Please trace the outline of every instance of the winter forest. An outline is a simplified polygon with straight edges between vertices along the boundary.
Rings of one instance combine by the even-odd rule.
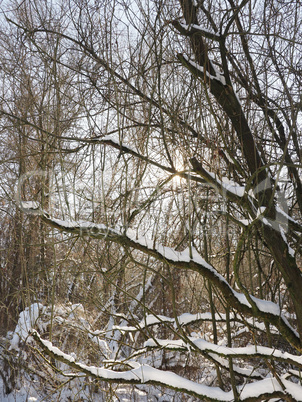
[[[302,3],[297,0],[3,0],[0,4],[0,376],[0,400],[5,402],[46,401],[177,401],[302,401],[302,27]]]

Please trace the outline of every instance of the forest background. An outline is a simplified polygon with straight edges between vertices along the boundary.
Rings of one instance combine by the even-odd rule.
[[[20,0],[1,3],[0,57],[0,178],[0,335],[2,400],[162,400],[200,400],[225,401],[302,400],[301,384],[302,318],[301,238],[302,226],[302,159],[301,115],[302,61],[301,2],[272,0],[149,0],[55,0]]]

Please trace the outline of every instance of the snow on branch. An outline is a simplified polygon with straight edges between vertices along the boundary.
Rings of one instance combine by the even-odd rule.
[[[156,315],[149,314],[151,315],[146,315],[146,317],[139,322],[136,326],[128,326],[114,325],[113,328],[114,330],[118,330],[122,332],[135,332],[153,325],[157,325],[163,323],[174,323],[175,320],[172,318],[160,315],[154,316]]]
[[[188,68],[198,76],[199,76],[204,79],[205,77],[212,81],[214,80],[218,82],[224,86],[226,86],[226,81],[224,75],[218,72],[218,70],[214,67],[212,63],[211,64],[212,67],[215,73],[215,75],[212,74],[204,68],[197,63],[189,59],[186,55],[180,54],[178,54],[178,57],[181,62]]]
[[[297,231],[297,232],[302,233],[302,225],[297,221],[290,216],[283,210],[280,207],[276,206],[276,212],[284,217],[286,221],[292,230]]]
[[[32,215],[39,215],[42,213],[39,202],[33,201],[23,201],[17,200],[20,208],[23,212],[28,213]]]
[[[188,337],[190,344],[188,344],[182,340],[172,340],[150,339],[144,343],[144,347],[149,348],[156,348],[160,347],[171,350],[187,350],[192,348],[191,345],[195,345],[198,350],[226,358],[230,357],[235,358],[256,358],[258,357],[277,360],[284,363],[293,365],[302,369],[302,357],[278,350],[263,346],[253,345],[242,347],[229,347],[213,344],[201,338],[192,337]]]
[[[119,325],[115,325],[114,329],[118,330],[124,333],[129,332],[135,332],[154,325],[165,324],[169,323],[175,327],[178,325],[183,326],[193,325],[199,323],[207,321],[212,322],[213,317],[211,312],[206,312],[202,313],[198,313],[194,314],[188,313],[184,313],[177,317],[176,319],[174,318],[161,315],[157,315],[149,314],[136,325],[132,326],[125,325],[123,326]],[[265,332],[267,329],[264,323],[258,322],[251,318],[247,318],[243,321],[233,313],[227,318],[231,321],[235,321],[242,324],[246,327],[253,328],[260,331]],[[215,313],[215,321],[218,322],[225,323],[227,319],[226,314],[222,313]],[[279,333],[276,327],[272,327],[272,331],[275,333]]]
[[[145,237],[138,238],[136,234],[129,229],[122,233],[105,225],[91,222],[79,221],[64,221],[50,217],[46,212],[40,210],[40,215],[43,221],[52,226],[62,231],[82,236],[114,242],[123,246],[132,248],[138,250],[155,258],[178,268],[195,271],[210,281],[220,290],[228,304],[241,313],[265,320],[277,327],[283,336],[297,349],[301,351],[301,346],[300,339],[297,333],[291,326],[281,312],[279,306],[275,303],[263,301],[252,296],[253,302],[253,307],[249,302],[244,294],[240,294],[233,289],[221,274],[219,274],[215,268],[203,259],[196,249],[192,248],[181,251],[177,251],[172,248],[157,244],[152,240]]]
[[[185,36],[189,36],[194,35],[199,33],[202,36],[215,41],[219,41],[221,40],[221,36],[206,28],[199,26],[201,25],[193,24],[189,25],[178,22],[180,21],[175,20],[173,22],[172,20],[172,24],[178,31],[178,32]]]
[[[300,233],[302,232],[302,226],[277,205],[275,206],[276,213],[276,217],[274,220],[265,218],[266,207],[262,206],[256,210],[253,203],[256,199],[257,192],[250,189],[248,190],[246,186],[242,186],[232,181],[225,177],[221,177],[221,181],[214,173],[207,171],[197,159],[194,157],[190,159],[193,169],[193,171],[201,177],[210,185],[222,196],[227,198],[231,201],[242,204],[243,202],[255,216],[255,220],[250,219],[240,220],[235,219],[233,216],[229,215],[234,222],[242,226],[247,226],[255,222],[260,220],[263,224],[273,228],[281,233],[283,232],[282,225],[286,227],[288,226],[293,230]],[[287,243],[286,238],[282,235],[284,242]],[[289,250],[292,255],[294,253],[290,250]],[[246,200],[249,200],[248,204]]]
[[[203,178],[203,179],[217,190],[222,196],[227,198],[234,202],[238,203],[242,203],[243,198],[246,194],[246,190],[245,186],[241,186],[231,181],[226,178],[219,179],[216,175],[206,170],[198,160],[194,157],[189,160],[193,168],[193,171]]]
[[[211,360],[219,365],[219,366],[228,370],[230,369],[230,364],[228,359],[221,357],[222,353],[216,353],[217,345],[209,344],[213,348],[202,348],[197,345],[197,341],[203,341],[202,339],[193,338],[189,336],[190,344],[188,344],[182,340],[170,340],[150,339],[144,343],[145,350],[159,349],[157,348],[173,351],[179,351],[192,353],[192,345],[194,349],[194,345],[199,353],[200,352],[206,358]],[[253,368],[243,368],[233,364],[232,367],[233,371],[238,375],[252,379],[263,379],[263,375],[259,372]],[[231,354],[230,353],[230,357],[235,358],[238,356]]]
[[[113,383],[138,384],[150,384],[162,386],[174,389],[196,397],[213,401],[223,401],[225,402],[234,400],[234,396],[232,391],[226,392],[216,387],[212,387],[197,383],[180,376],[174,373],[157,369],[147,365],[142,365],[134,361],[133,369],[122,371],[116,371],[102,367],[91,366],[75,361],[74,357],[63,352],[49,341],[42,339],[35,330],[31,334],[38,344],[47,355],[66,364],[67,365],[91,377],[104,381]],[[295,384],[288,380],[282,379],[283,388],[275,378],[268,378],[238,387],[239,400],[243,401],[252,398],[281,397],[288,396],[300,402],[302,395],[300,385]]]

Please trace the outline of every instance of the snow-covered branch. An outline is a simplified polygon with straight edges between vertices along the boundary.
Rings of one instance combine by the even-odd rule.
[[[197,63],[191,60],[186,56],[182,54],[178,54],[178,58],[182,64],[186,66],[189,70],[194,73],[194,75],[201,77],[203,79],[207,78],[210,82],[211,82],[215,81],[223,86],[226,86],[226,82],[225,78],[223,74],[219,73],[212,63],[211,62],[211,66],[213,70],[213,74],[212,74]]]
[[[199,324],[205,322],[213,322],[213,317],[211,312],[205,312],[203,313],[195,313],[197,314],[184,313],[177,317],[176,319],[174,318],[161,315],[157,315],[149,314],[143,319],[135,325],[130,326],[126,325],[123,326],[119,325],[114,326],[114,330],[115,329],[119,330],[124,333],[129,332],[136,332],[145,328],[161,324],[169,324],[174,326],[172,327],[176,327],[176,323],[182,327]],[[265,332],[267,328],[264,323],[258,322],[251,318],[246,318],[243,322],[239,317],[234,314],[230,314],[227,318],[226,314],[220,313],[216,313],[214,318],[216,322],[224,323],[228,320],[236,322],[253,329]],[[276,328],[277,327],[272,327],[272,332],[279,333]]]
[[[190,159],[190,161],[193,168],[194,172],[201,176],[204,180],[215,188],[222,196],[226,197],[232,201],[241,203],[243,198],[245,194],[245,186],[241,186],[235,183],[233,183],[228,180],[222,181],[215,175],[207,171],[198,160],[194,157]]]
[[[177,20],[173,20],[175,21],[172,21],[172,25],[178,30],[178,32],[185,36],[189,36],[199,34],[204,37],[215,41],[219,41],[221,40],[221,36],[217,34],[210,30],[200,26],[201,25],[193,24],[189,25],[181,23]]]
[[[252,296],[253,300],[253,307],[247,299],[246,296],[235,291],[224,278],[213,266],[206,262],[194,248],[180,251],[155,243],[151,239],[137,237],[133,231],[129,230],[123,233],[108,227],[106,225],[89,222],[77,221],[64,221],[50,217],[46,212],[40,210],[40,214],[43,221],[52,226],[62,231],[82,236],[114,242],[123,246],[133,248],[171,265],[178,268],[195,271],[213,283],[220,291],[229,305],[233,308],[242,313],[267,321],[276,327],[291,344],[299,350],[301,349],[300,339],[297,333],[290,325],[287,320],[282,314],[280,308],[277,304],[258,299]],[[38,210],[35,204],[35,212]]]
[[[234,401],[234,396],[232,391],[226,392],[218,388],[199,384],[171,372],[156,369],[148,365],[142,365],[136,362],[127,362],[128,365],[132,365],[132,369],[125,371],[116,371],[101,367],[91,366],[75,361],[74,357],[61,351],[50,342],[42,339],[35,330],[31,334],[44,352],[49,356],[64,363],[70,367],[83,373],[91,377],[104,381],[113,383],[136,384],[149,384],[158,385],[174,389],[199,398],[214,401]],[[301,387],[297,384],[295,384],[288,380],[282,379],[283,388],[275,378],[268,378],[256,382],[237,387],[241,402],[253,398],[279,397],[280,398],[288,396],[294,400],[301,401]]]
[[[228,358],[228,357],[245,359],[249,358],[261,358],[278,360],[283,363],[290,364],[302,369],[302,356],[299,356],[268,347],[252,345],[243,347],[229,347],[213,344],[203,339],[199,338],[189,337],[190,342],[195,345],[197,350],[217,355],[221,357]],[[144,346],[148,348],[155,348],[162,347],[171,350],[188,350],[192,347],[182,340],[172,340],[150,339],[145,342]]]

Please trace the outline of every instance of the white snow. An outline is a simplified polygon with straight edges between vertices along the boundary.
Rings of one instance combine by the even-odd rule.
[[[177,319],[180,325],[186,325],[189,323],[193,323],[194,321],[203,320],[212,320],[212,314],[209,312],[205,312],[207,313],[199,313],[195,314],[185,313],[179,316]],[[215,319],[219,321],[221,319],[219,314],[215,314]]]
[[[204,351],[226,357],[246,356],[253,357],[253,355],[261,355],[265,357],[277,358],[286,362],[290,362],[302,368],[302,356],[294,355],[287,352],[283,352],[277,349],[273,349],[268,347],[256,345],[252,345],[241,347],[229,347],[221,345],[217,345],[207,341],[205,339],[194,337],[189,337],[190,342],[196,346],[200,351]],[[182,348],[187,349],[191,346],[181,339],[175,340],[152,339],[145,340],[144,347],[148,348],[153,348],[159,345],[162,347],[166,347],[170,349],[178,349]]]
[[[20,204],[22,209],[27,210],[32,210],[30,209],[36,210],[34,209],[39,209],[40,205],[38,202],[34,201],[22,201]]]
[[[22,211],[29,214],[36,215],[41,215],[41,210],[40,205],[38,202],[34,201],[18,201],[19,206]]]
[[[282,391],[281,386],[275,378],[269,378],[259,381],[255,384],[253,383],[245,385],[239,387],[240,391],[240,399],[255,398],[260,395],[267,393],[271,393],[275,391]],[[285,388],[284,392],[289,394],[297,401],[302,401],[302,390],[300,385],[291,382],[286,380],[281,380]]]
[[[257,218],[264,214],[266,210],[266,207],[264,206],[262,206],[258,208],[256,216]]]
[[[104,234],[109,233],[121,235],[118,231],[105,225],[92,222],[88,221],[79,220],[79,221],[68,220],[63,220],[55,218],[51,218],[51,221],[60,226],[63,228],[72,229],[78,229],[81,231],[85,232],[89,232],[97,234],[99,232]]]
[[[248,219],[242,219],[238,221],[240,222],[245,226],[247,226],[251,224],[252,222],[252,220]]]
[[[41,340],[43,342],[44,346],[46,346],[48,350],[52,352],[55,355],[59,357],[63,357],[63,358],[71,363],[75,362],[75,358],[72,356],[63,352],[58,348],[54,346],[53,345],[50,341],[44,340],[43,341]],[[37,335],[38,333],[34,330],[33,329],[32,334],[34,331]]]
[[[251,306],[247,299],[245,295],[241,293],[236,292],[238,291],[233,290],[233,293],[236,298],[237,298],[240,303],[245,305],[249,307],[251,307]]]
[[[174,388],[187,392],[193,392],[201,398],[208,398],[215,399],[219,401],[232,401],[234,398],[232,391],[226,392],[217,387],[208,386],[194,382],[169,371],[165,371],[154,368],[148,365],[132,365],[133,369],[126,371],[115,371],[101,367],[91,366],[75,362],[73,357],[64,353],[52,345],[51,342],[40,339],[41,343],[52,353],[65,359],[66,363],[73,363],[73,367],[77,366],[81,370],[85,371],[86,373],[104,380],[113,380],[118,383],[126,382],[149,383],[155,383]],[[255,397],[255,398],[264,393],[271,393],[277,390],[284,393],[288,393],[298,401],[302,400],[301,386],[284,379],[282,379],[285,389],[284,391],[277,380],[273,378],[268,378],[238,387],[240,394],[240,399]],[[215,354],[219,351],[223,351],[230,355],[234,356],[234,350],[241,350],[245,353],[252,352],[259,353],[259,348],[254,346],[247,348],[228,348],[210,344],[211,349]],[[200,339],[195,341],[199,348],[204,348],[208,347],[209,343]],[[293,356],[293,358],[299,360],[299,356]],[[283,353],[279,351],[273,351],[273,353]],[[265,348],[263,349],[271,351],[273,349]],[[166,341],[172,343],[177,341]]]
[[[276,209],[277,213],[281,214],[284,217],[289,221],[296,224],[297,226],[298,224],[301,228],[302,231],[302,226],[294,219],[290,216],[282,209],[278,206],[276,206]]]
[[[113,328],[115,330],[119,330],[123,332],[134,332],[138,330],[138,329],[142,329],[149,326],[154,325],[155,325],[166,322],[170,322],[174,323],[174,319],[172,318],[161,315],[157,315],[157,316],[151,314],[149,315],[148,315],[135,326],[126,326],[114,325]]]
[[[204,267],[220,275],[211,265],[206,262],[194,247],[188,248],[182,251],[176,251],[175,249],[159,244],[154,244],[154,242],[146,237],[137,237],[133,230],[127,230],[127,237],[131,240],[149,249],[156,251],[161,255],[168,260],[172,262],[188,262],[192,261],[203,266]],[[221,276],[222,280],[225,279]]]
[[[242,186],[231,180],[226,177],[222,177],[221,180],[217,177],[217,175],[203,168],[206,173],[214,179],[217,184],[217,185],[221,187],[222,191],[230,192],[235,195],[239,197],[243,197],[245,193],[246,187]]]
[[[292,327],[284,315],[281,311],[279,305],[273,302],[257,298],[253,295],[249,295],[249,296],[253,301],[256,305],[259,310],[265,313],[273,314],[274,315],[280,317],[285,324],[290,328],[297,337],[299,337],[299,335],[297,331]],[[232,289],[233,293],[240,303],[245,305],[251,307],[251,306],[245,295],[241,293],[239,293]]]
[[[155,244],[153,240],[143,237],[138,238],[136,234],[133,230],[127,230],[126,235],[122,234],[114,229],[111,229],[102,224],[96,224],[89,222],[79,222],[71,223],[55,219],[51,219],[63,227],[71,227],[86,231],[89,229],[93,229],[93,233],[98,230],[104,237],[112,235],[115,237],[119,237],[124,238],[125,236],[134,243],[147,248],[155,252],[169,262],[174,263],[195,263],[201,266],[205,269],[212,272],[219,280],[229,287],[230,290],[241,304],[247,305],[250,309],[252,307],[244,294],[241,294],[235,291],[228,283],[222,275],[218,273],[216,269],[205,261],[194,247],[188,248],[183,251],[177,251],[169,247],[159,244]],[[271,302],[266,302],[254,297],[253,300],[259,309],[261,311],[273,314],[281,317],[286,325],[294,331],[286,319],[281,315],[279,306]],[[265,209],[262,207],[259,210],[261,214]]]
[[[15,329],[13,336],[11,340],[10,350],[18,350],[20,341],[26,342],[28,339],[29,334],[33,328],[38,318],[45,308],[41,303],[35,303],[28,307],[20,313],[18,323]]]
[[[230,180],[225,177],[223,177],[221,183],[222,187],[226,190],[240,197],[243,197],[245,193],[245,186],[241,186],[234,182]]]
[[[220,36],[213,31],[210,30],[206,28],[199,26],[201,25],[193,24],[189,25],[187,24],[181,23],[182,28],[183,28],[188,31],[192,28],[201,32],[201,33],[212,37],[212,39],[219,40]]]
[[[171,323],[175,328],[177,321],[179,325],[185,325],[192,324],[197,321],[212,321],[212,316],[211,312],[205,312],[203,313],[198,313],[194,314],[188,313],[184,313],[176,318],[176,319],[169,317],[161,315],[156,316],[151,314],[146,316],[146,318],[140,321],[136,326],[120,325],[114,325],[112,329],[121,331],[122,333],[129,332],[135,332],[148,326],[157,325],[161,323]],[[256,321],[252,318],[246,318],[246,323],[253,327],[257,328],[262,331],[266,331],[266,328],[264,324]],[[226,314],[220,313],[215,313],[215,320],[218,322],[225,322],[227,318],[226,319]],[[105,331],[94,331],[92,335],[99,335]],[[274,333],[278,333],[278,331],[274,326],[270,329]],[[230,314],[230,320],[234,319],[234,314]],[[244,328],[239,331],[246,331]],[[239,292],[235,294],[240,295]],[[246,297],[244,300],[246,301]]]
[[[250,295],[251,298],[257,306],[259,310],[266,313],[270,313],[274,315],[280,316],[281,314],[280,306],[277,304],[270,301],[268,301],[254,297],[255,296]]]
[[[101,142],[105,142],[108,141],[112,142],[112,143],[124,148],[132,152],[137,153],[134,149],[127,144],[122,142],[121,141],[118,137],[117,135],[114,135],[110,134],[112,135],[107,135],[103,137],[98,139],[100,143]]]
[[[233,160],[226,149],[224,149],[224,153],[226,157],[230,163],[234,164],[234,161]]]
[[[201,66],[188,58],[188,57],[184,55],[183,57],[185,58],[186,62],[206,76],[208,78],[211,80],[216,80],[220,82],[221,82],[221,84],[225,86],[226,84],[225,77],[216,70],[213,65],[212,65],[215,70],[216,75],[214,76],[212,75],[206,70]]]
[[[109,134],[111,135],[107,135],[98,139],[101,141],[112,141],[112,142],[117,144],[120,145],[119,137],[117,135]]]

